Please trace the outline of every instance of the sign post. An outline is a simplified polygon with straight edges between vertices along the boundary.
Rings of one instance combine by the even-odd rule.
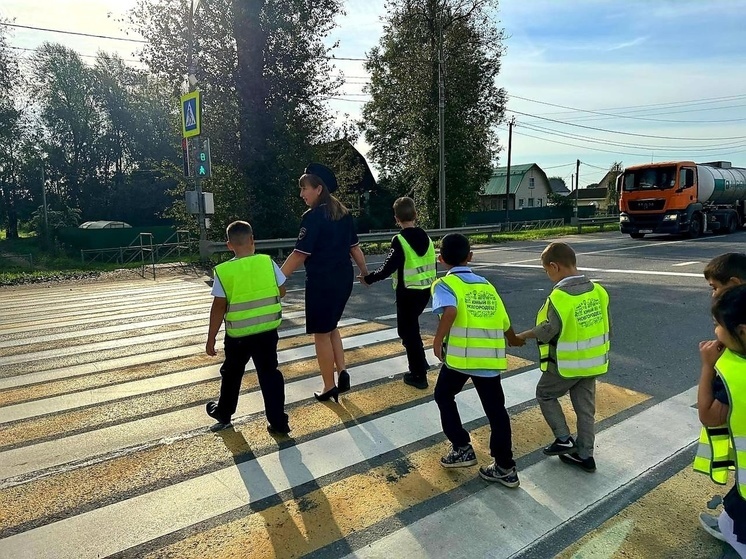
[[[199,138],[201,131],[201,92],[197,90],[181,96],[182,135],[183,139],[182,146],[186,162],[184,166],[185,173],[190,174],[191,153],[197,153],[196,149],[189,149],[192,138],[196,139],[197,146],[201,153],[201,142]],[[199,212],[198,216],[200,245],[206,240],[206,228],[204,206],[200,182],[202,178],[206,178],[210,175],[199,174],[203,168],[198,160],[194,168],[195,189],[199,206]],[[209,139],[207,143],[209,156]]]

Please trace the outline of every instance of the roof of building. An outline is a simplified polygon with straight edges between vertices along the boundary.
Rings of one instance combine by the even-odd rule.
[[[336,140],[315,145],[321,162],[331,168],[335,174],[340,187],[344,190],[363,192],[377,189],[377,183],[365,158],[345,137]]]
[[[608,194],[608,189],[604,187],[592,187],[590,188],[582,188],[578,189],[577,194],[578,199],[595,200],[605,200]]]
[[[563,180],[558,178],[550,178],[549,181],[550,188],[552,189],[553,193],[560,195],[566,195],[570,193],[570,191]]]
[[[506,191],[507,177],[507,167],[495,167],[491,178],[485,186],[484,195],[505,195]],[[548,179],[544,171],[535,163],[518,165],[511,165],[510,174],[510,193],[514,195],[527,172],[535,167],[548,183]]]

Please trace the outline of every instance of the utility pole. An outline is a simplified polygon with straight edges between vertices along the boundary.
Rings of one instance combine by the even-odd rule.
[[[580,161],[578,158],[576,162],[575,185],[574,208],[574,217],[577,221],[578,217],[578,200],[579,178]]]
[[[507,161],[506,191],[505,220],[507,225],[509,226],[510,219],[509,208],[510,181],[511,165],[512,139],[513,128],[515,125],[515,116],[513,116],[508,123],[509,131]]]
[[[43,204],[43,211],[44,233],[44,239],[46,243],[48,235],[48,212],[46,196],[45,175],[45,163],[44,158],[42,158],[41,173],[42,200]]]
[[[190,5],[188,17],[188,42],[187,73],[190,93],[195,91],[197,83],[196,74],[196,65],[194,61],[194,15],[200,4],[201,0],[190,0]],[[200,242],[206,241],[205,209],[200,177],[195,172],[195,190],[197,198],[198,210],[199,236]],[[196,152],[196,147],[192,138],[188,138],[189,146],[189,158]]]
[[[439,229],[446,229],[446,189],[445,166],[445,125],[444,121],[445,101],[444,72],[443,41],[443,32],[442,28],[441,13],[438,16],[438,95],[439,99],[438,106],[439,138],[439,178],[438,182],[439,190]]]

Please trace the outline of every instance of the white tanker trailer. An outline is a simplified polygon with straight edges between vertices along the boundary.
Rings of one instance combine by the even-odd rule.
[[[650,233],[688,234],[692,238],[698,237],[704,232],[731,233],[741,228],[745,221],[746,179],[746,169],[732,167],[727,161],[698,164],[689,161],[646,164],[629,167],[620,175],[617,185],[620,196],[620,230],[634,238],[641,238]]]

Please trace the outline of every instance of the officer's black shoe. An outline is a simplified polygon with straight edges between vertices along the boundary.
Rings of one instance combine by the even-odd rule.
[[[231,420],[230,416],[226,417],[220,414],[219,414],[217,410],[218,406],[217,402],[211,401],[206,404],[206,413],[218,423],[226,426],[231,424]]]
[[[340,393],[346,392],[350,390],[350,376],[346,369],[339,372],[338,377],[338,381],[337,386],[339,394]]]
[[[426,375],[415,375],[410,372],[408,372],[403,375],[403,382],[408,385],[420,389],[428,389],[428,383]]]
[[[274,426],[271,424],[267,424],[267,431],[272,435],[283,436],[287,436],[291,431],[290,425],[278,426]]]

